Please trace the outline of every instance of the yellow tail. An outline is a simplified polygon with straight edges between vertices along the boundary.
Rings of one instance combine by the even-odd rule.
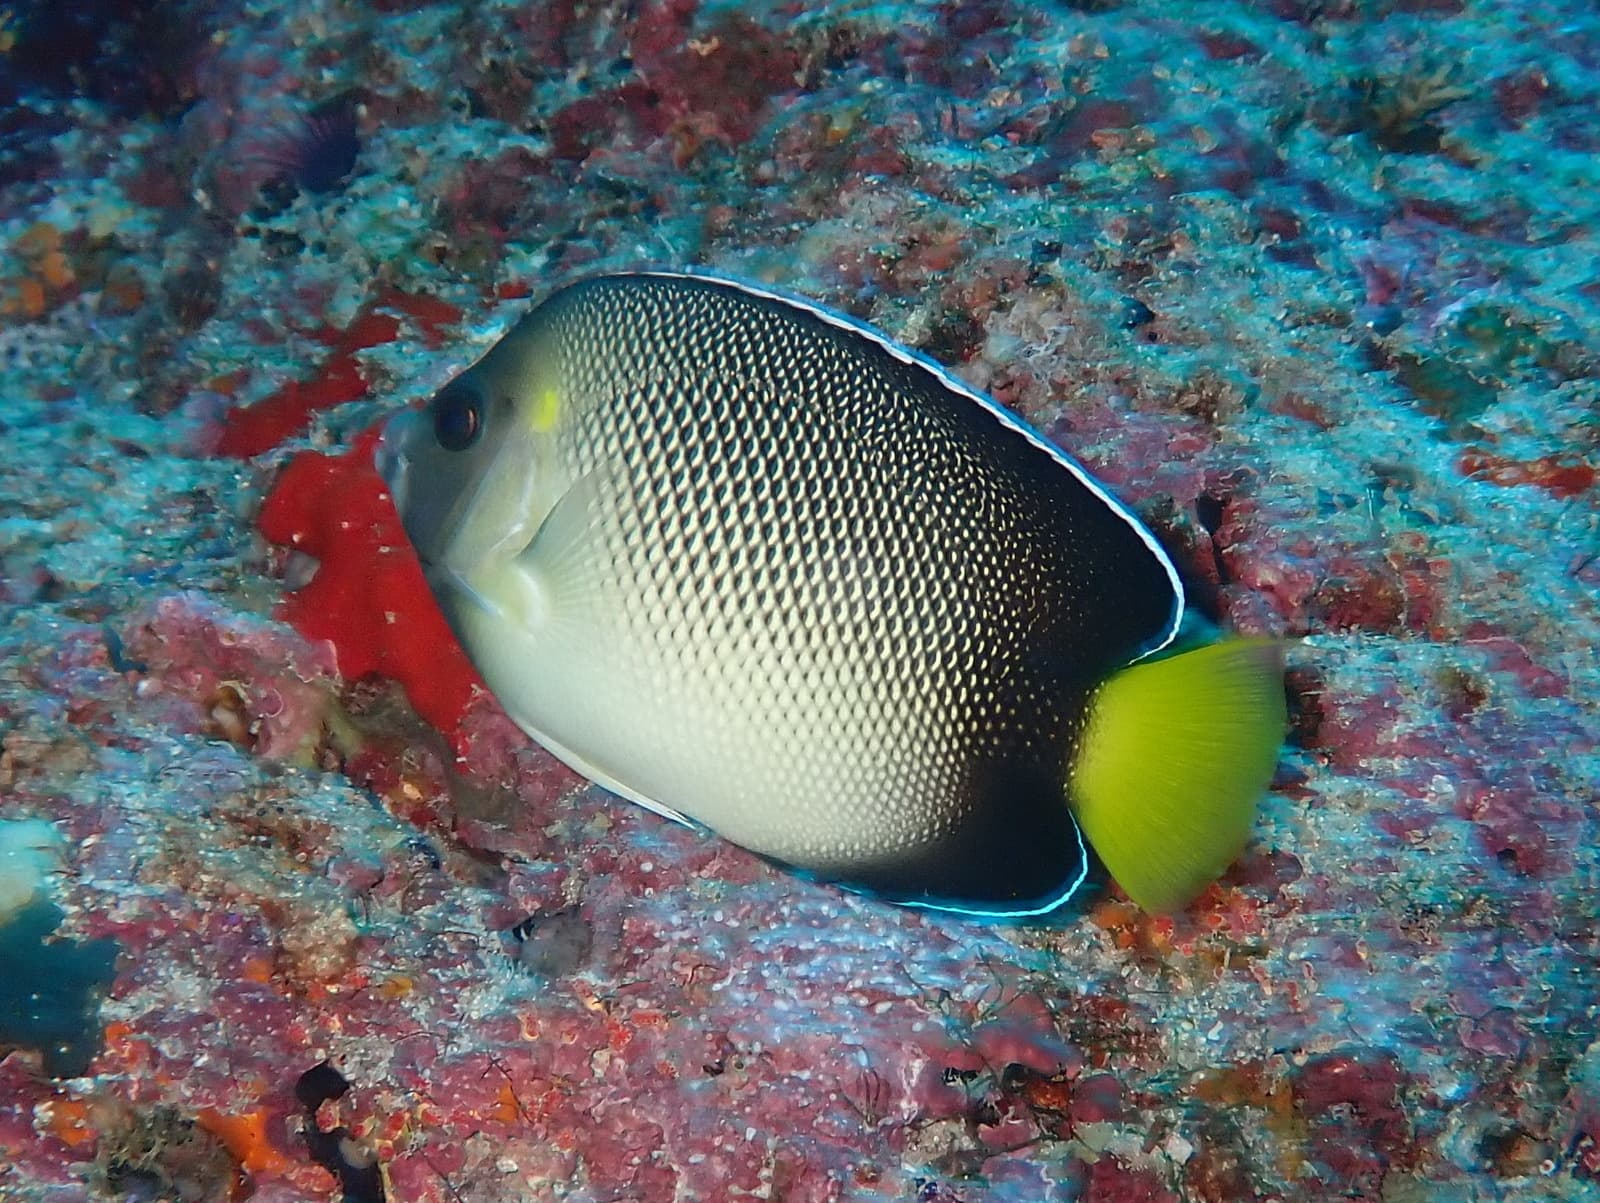
[[[1115,675],[1095,692],[1068,785],[1069,796],[1082,830],[1118,884],[1143,909],[1159,912],[1179,909],[1226,869],[1247,842],[1259,799],[1271,780],[1286,724],[1281,645],[1273,641],[1236,639],[1219,642],[1163,659],[1137,664]]]

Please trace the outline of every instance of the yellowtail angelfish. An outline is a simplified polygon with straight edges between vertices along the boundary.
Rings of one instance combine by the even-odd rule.
[[[1181,907],[1239,854],[1272,773],[1285,722],[1280,654],[1272,643],[1237,639],[1185,647],[1185,594],[1173,562],[1141,520],[1073,459],[931,360],[830,309],[754,285],[700,275],[647,271],[590,278],[557,290],[421,409],[391,419],[378,463],[441,606],[470,657],[510,716],[559,759],[616,794],[816,877],[910,904],[1000,916],[1040,915],[1073,896],[1088,876],[1087,840],[1120,886],[1147,910]]]

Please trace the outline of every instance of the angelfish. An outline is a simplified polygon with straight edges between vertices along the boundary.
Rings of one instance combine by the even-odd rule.
[[[696,274],[643,272],[589,278],[555,291],[421,408],[391,418],[377,457],[408,536],[463,647],[509,715],[552,754],[614,793],[810,875],[903,903],[998,916],[1040,915],[1072,897],[1089,875],[1087,841],[1128,896],[1149,910],[1178,908],[1224,870],[1244,846],[1285,730],[1281,658],[1273,643],[1232,638],[1191,646],[1181,577],[1153,533],[1079,463],[930,359],[827,307],[751,284]]]

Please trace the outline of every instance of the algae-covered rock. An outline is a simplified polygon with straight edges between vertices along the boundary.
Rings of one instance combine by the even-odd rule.
[[[1543,377],[1554,383],[1574,379],[1589,371],[1593,358],[1567,314],[1520,299],[1490,292],[1471,296],[1446,308],[1419,334],[1400,330],[1386,341],[1387,363],[1421,409],[1444,422],[1457,435],[1500,399],[1503,392],[1514,385],[1536,383]]]

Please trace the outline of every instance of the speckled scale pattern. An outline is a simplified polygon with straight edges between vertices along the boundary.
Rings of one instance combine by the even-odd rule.
[[[806,312],[709,282],[636,277],[575,285],[540,308],[555,337],[561,384],[575,417],[561,432],[561,454],[576,479],[595,473],[608,482],[594,532],[603,545],[598,595],[620,604],[618,652],[634,658],[633,673],[658,685],[657,704],[728,717],[688,732],[718,771],[744,780],[756,808],[780,816],[787,833],[766,842],[717,815],[716,828],[770,855],[893,883],[893,864],[966,839],[988,792],[1046,785],[1038,804],[1065,813],[1060,784],[1082,697],[1070,687],[1149,637],[1166,619],[1171,597],[1155,558],[1138,546],[1126,550],[1133,585],[1151,593],[1150,601],[1121,609],[1114,591],[1072,565],[1095,541],[1137,544],[1126,524],[1046,453],[926,371]]]

